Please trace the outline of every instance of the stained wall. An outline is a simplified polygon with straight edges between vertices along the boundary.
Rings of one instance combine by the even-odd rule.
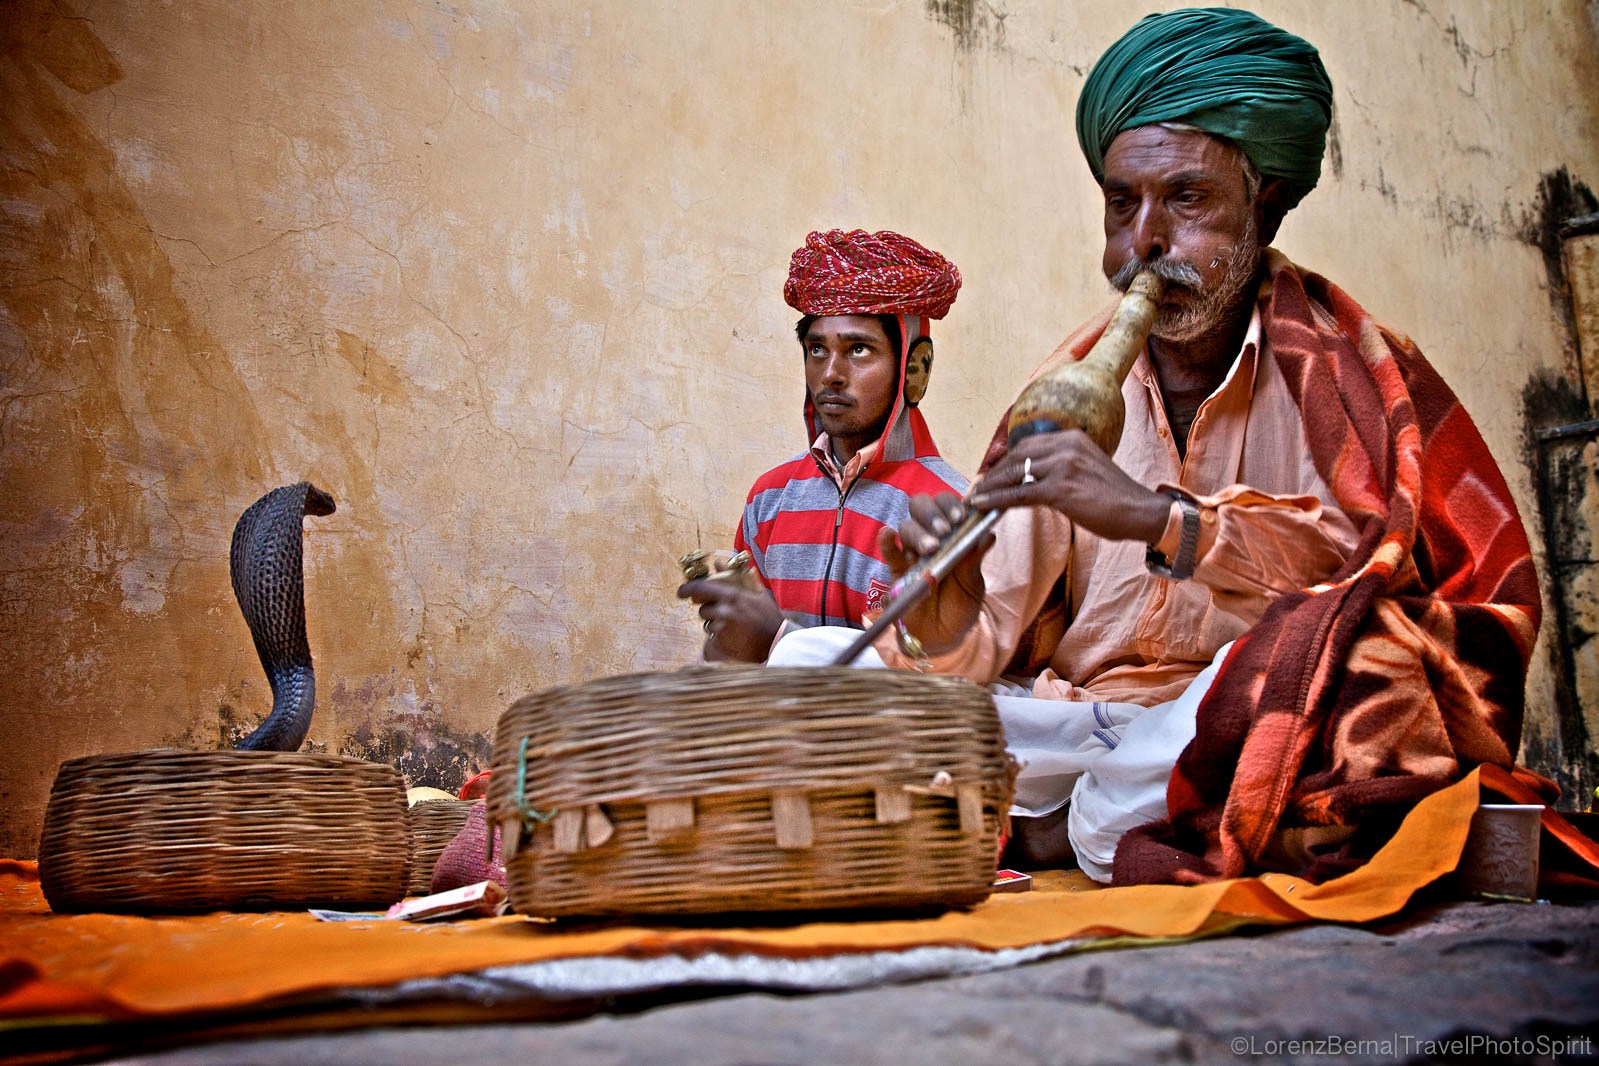
[[[166,745],[218,747],[243,734],[270,705],[266,684],[229,587],[227,544],[236,516],[267,489],[307,478],[338,499],[335,515],[305,522],[308,623],[321,686],[310,746],[398,763],[414,782],[452,787],[483,762],[496,716],[518,695],[550,685],[686,663],[699,645],[694,615],[672,597],[677,554],[728,541],[749,481],[802,446],[798,359],[780,289],[789,253],[811,228],[859,226],[907,231],[957,261],[967,282],[945,323],[927,413],[948,457],[970,473],[992,424],[1033,366],[1109,292],[1099,274],[1098,194],[1075,147],[1071,110],[1094,57],[1153,4],[847,0],[802,3],[287,3],[5,0],[0,13],[0,854],[31,856],[56,764],[75,755]],[[1461,394],[1506,471],[1541,546],[1530,431],[1583,412],[1557,233],[1561,218],[1593,210],[1599,171],[1599,72],[1590,2],[1266,2],[1256,10],[1318,44],[1338,90],[1324,184],[1288,219],[1277,244],[1412,335]],[[1559,762],[1553,658],[1544,641],[1530,687],[1529,752]]]

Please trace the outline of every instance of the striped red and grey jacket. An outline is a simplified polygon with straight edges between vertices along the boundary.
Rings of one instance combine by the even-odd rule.
[[[874,454],[847,483],[839,484],[815,452],[807,451],[761,475],[749,493],[734,546],[747,551],[786,619],[797,626],[841,625],[862,629],[862,614],[879,606],[893,579],[876,546],[881,528],[896,527],[905,519],[912,496],[966,491],[968,481],[941,457],[920,412],[900,399]],[[815,439],[814,423],[807,403],[807,425]]]

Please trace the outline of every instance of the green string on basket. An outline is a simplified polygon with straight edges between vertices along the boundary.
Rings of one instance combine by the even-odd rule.
[[[534,823],[550,821],[556,812],[543,813],[528,805],[525,795],[526,763],[526,753],[530,738],[525,736],[521,740],[519,752],[515,790],[515,802],[524,830],[531,832],[534,828]]]

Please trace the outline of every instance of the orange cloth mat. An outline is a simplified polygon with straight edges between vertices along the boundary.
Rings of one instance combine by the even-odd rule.
[[[35,864],[0,860],[0,1035],[66,1023],[181,1022],[211,1014],[315,998],[315,994],[564,958],[611,955],[633,959],[718,953],[797,957],[891,951],[937,945],[988,951],[1078,941],[1061,948],[1128,943],[1126,938],[1187,938],[1229,931],[1243,925],[1283,925],[1313,920],[1366,922],[1398,912],[1417,890],[1455,869],[1479,796],[1478,773],[1418,804],[1391,842],[1366,867],[1318,886],[1283,874],[1186,887],[1153,885],[1100,889],[1078,873],[1038,875],[1032,892],[996,895],[974,909],[918,919],[818,921],[764,926],[569,924],[528,920],[519,916],[428,924],[382,921],[328,924],[301,912],[145,918],[107,915],[53,915],[41,897]]]

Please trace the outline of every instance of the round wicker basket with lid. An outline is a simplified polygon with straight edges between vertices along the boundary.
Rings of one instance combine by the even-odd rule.
[[[39,874],[45,897],[55,912],[163,913],[327,907],[346,908],[386,907],[404,896],[411,859],[411,839],[403,779],[395,768],[353,758],[311,753],[154,750],[77,758],[62,764],[52,789],[40,843]]]
[[[520,913],[547,917],[956,906],[978,903],[992,891],[998,833],[1009,808],[1015,772],[990,694],[962,678],[830,667],[796,668],[701,666],[674,672],[624,675],[525,696],[502,715],[497,732],[487,812],[502,833],[511,905]]]

